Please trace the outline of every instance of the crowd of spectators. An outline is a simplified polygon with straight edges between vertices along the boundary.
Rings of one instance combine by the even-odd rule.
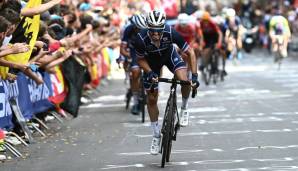
[[[109,74],[111,60],[114,53],[118,49],[120,41],[120,26],[122,21],[119,16],[121,12],[119,10],[121,4],[117,1],[93,1],[83,0],[77,1],[71,0],[0,0],[0,94],[1,98],[0,103],[0,160],[4,160],[9,149],[20,139],[11,137],[10,135],[20,136],[25,140],[30,141],[28,134],[22,125],[23,120],[26,127],[31,129],[30,124],[34,123],[36,128],[42,125],[48,116],[48,114],[40,114],[50,111],[55,111],[59,117],[65,117],[69,114],[75,117],[78,115],[78,110],[81,103],[81,98],[84,92],[93,90],[99,87],[102,79],[106,78]],[[35,120],[38,120],[40,125],[36,126]]]

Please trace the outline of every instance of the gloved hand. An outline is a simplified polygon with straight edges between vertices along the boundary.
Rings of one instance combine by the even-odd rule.
[[[152,82],[156,82],[158,78],[158,75],[152,71],[151,71],[147,73],[148,75],[148,81]]]
[[[192,81],[192,87],[195,88],[199,87],[200,84],[198,80],[198,74],[196,73],[192,73],[192,78],[191,83]]]

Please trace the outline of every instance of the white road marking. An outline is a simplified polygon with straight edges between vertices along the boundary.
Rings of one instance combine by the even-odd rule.
[[[285,158],[269,159],[254,159],[252,160],[263,162],[277,162],[290,161],[294,161],[294,159],[289,157],[285,157]]]
[[[125,97],[124,93],[123,95],[110,95],[102,96],[98,97],[93,100],[95,102],[100,102],[115,101],[124,101]]]
[[[219,149],[213,149],[213,151],[219,152],[223,152],[225,150]]]
[[[257,133],[282,133],[297,132],[298,130],[298,128],[294,129],[289,129],[283,128],[285,129],[281,129],[269,130],[271,129],[265,130],[246,130],[224,131],[206,132],[194,132],[180,133],[179,131],[178,136],[180,137],[195,136],[199,136],[216,135],[233,135],[240,134]],[[151,139],[152,135],[150,134],[135,134],[134,136],[138,137],[139,138],[146,138],[150,137]]]
[[[135,164],[133,165],[107,165],[107,167],[105,168],[100,168],[103,170],[115,169],[126,168],[142,168],[146,166],[143,164]]]
[[[208,168],[212,167],[210,166],[212,165],[216,166],[219,164],[228,164],[226,165],[239,163],[256,162],[264,163],[273,162],[292,162],[297,160],[296,158],[286,157],[282,158],[272,158],[254,159],[244,160],[240,159],[234,160],[212,160],[192,161],[182,161],[165,163],[167,167],[172,166],[178,166],[199,165],[208,165]],[[240,168],[222,169],[207,169],[210,171],[244,171],[263,170],[273,171],[290,170],[297,170],[298,166],[293,166],[289,165],[289,166],[274,164],[274,166],[263,167],[257,168]],[[152,165],[156,166],[160,166],[160,163],[152,163],[148,165],[142,164],[121,165],[106,165],[106,167],[100,169],[105,170],[115,169],[130,168],[142,168],[151,167]],[[196,171],[194,170],[187,170],[190,171]]]
[[[189,108],[188,110],[189,112],[194,113],[210,112],[222,112],[228,110],[224,107],[218,106],[220,107],[205,107]]]
[[[287,146],[266,146],[252,147],[246,147],[235,149],[238,151],[240,151],[252,149],[285,149],[294,148],[298,148],[298,145],[291,145]]]
[[[196,150],[172,150],[171,153],[174,154],[180,154],[187,153],[185,154],[193,153],[197,153],[202,152],[205,150],[198,149]],[[137,156],[148,155],[151,153],[147,152],[131,152],[127,153],[119,153],[116,155],[123,156]]]
[[[240,163],[245,162],[245,160],[206,160],[202,161],[198,161],[192,162],[195,164],[225,164]]]

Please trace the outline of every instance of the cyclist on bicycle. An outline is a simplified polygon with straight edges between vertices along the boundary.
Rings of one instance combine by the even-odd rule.
[[[213,21],[212,20],[210,15],[207,11],[203,13],[200,23],[203,37],[202,35],[202,37],[204,42],[204,48],[202,54],[202,61],[199,69],[201,70],[199,71],[203,71],[206,66],[211,55],[212,51],[211,51],[213,47],[219,49],[221,48],[222,40],[223,35],[218,25]]]
[[[233,53],[232,52],[234,48],[237,48],[237,55],[236,53],[238,59],[240,59],[242,58],[242,54],[240,51],[242,48],[242,42],[243,26],[242,26],[240,18],[237,16],[235,10],[232,8],[228,8],[226,11],[226,20],[224,24],[225,30],[225,41],[227,45],[227,49],[229,58],[232,59],[233,57]]]
[[[282,57],[287,57],[287,48],[289,40],[291,36],[291,33],[289,25],[288,20],[277,12],[277,14],[271,18],[270,22],[269,23],[269,35],[271,39],[272,43],[272,50],[273,52],[277,52],[278,48],[278,44],[279,44],[278,40],[279,36],[282,40],[281,45],[282,43],[281,49],[281,53]]]
[[[123,35],[120,50],[121,55],[125,56],[126,57],[131,61],[130,65],[130,69],[132,74],[131,88],[133,96],[133,106],[131,110],[131,113],[135,115],[139,114],[139,105],[138,105],[140,82],[140,73],[141,71],[139,65],[137,64],[135,48],[134,48],[137,35],[138,32],[142,29],[147,28],[146,24],[145,19],[142,15],[133,15],[131,19],[131,24],[126,27],[123,33]]]
[[[195,17],[189,15],[185,13],[181,13],[183,14],[179,14],[177,18],[178,20],[177,24],[174,27],[175,29],[194,50],[197,57],[199,56],[198,54],[200,49],[199,45],[199,41],[202,34],[199,23],[196,23]]]
[[[185,63],[178,54],[174,45],[175,42],[181,50],[186,53],[189,59],[191,68],[192,76],[191,82],[193,87],[196,88],[199,86],[196,62],[196,58],[194,52],[178,33],[175,30],[165,23],[166,17],[165,12],[154,10],[147,14],[146,21],[148,28],[140,31],[137,38],[135,47],[139,65],[144,71],[144,86],[147,91],[147,106],[153,132],[153,138],[150,150],[151,154],[155,155],[159,153],[160,135],[160,128],[158,122],[159,111],[157,103],[158,97],[158,77],[163,66],[166,65],[171,72],[174,73],[177,79],[186,81],[188,80],[186,67]],[[187,126],[189,114],[186,109],[191,87],[189,86],[181,86],[182,96],[182,104],[180,114],[180,122],[181,126]]]

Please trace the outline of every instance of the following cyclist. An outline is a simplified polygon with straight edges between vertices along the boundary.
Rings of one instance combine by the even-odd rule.
[[[188,80],[187,73],[187,69],[184,61],[178,54],[173,44],[175,43],[188,57],[192,75],[191,83],[193,88],[197,88],[199,84],[197,71],[196,60],[193,49],[191,48],[175,30],[165,23],[166,19],[165,12],[154,10],[147,14],[146,21],[148,29],[141,30],[137,38],[135,47],[139,65],[144,71],[144,86],[147,91],[147,107],[151,122],[151,127],[153,131],[153,137],[150,152],[154,155],[158,154],[161,136],[160,133],[160,127],[158,123],[159,110],[157,105],[158,97],[158,78],[160,75],[160,71],[165,64],[171,72],[174,73],[177,79],[186,81]],[[180,126],[187,126],[189,114],[187,110],[187,105],[191,87],[185,85],[181,87],[182,97],[182,102],[180,114]],[[155,90],[152,93],[151,90]]]
[[[131,63],[130,62],[131,77],[132,81],[131,82],[131,87],[133,98],[133,106],[131,110],[131,114],[138,115],[139,113],[139,106],[138,102],[140,91],[139,93],[140,83],[140,75],[141,71],[136,59],[136,55],[135,48],[134,48],[137,35],[137,34],[141,29],[145,29],[146,28],[146,24],[145,19],[142,15],[138,14],[139,15],[133,15],[130,20],[131,24],[126,27],[123,33],[123,35],[120,50],[121,55],[122,55],[128,58]]]
[[[228,57],[231,59],[235,57],[236,57],[239,59],[243,58],[242,57],[242,53],[240,51],[242,48],[242,42],[243,26],[242,26],[240,18],[237,16],[235,10],[232,8],[228,8],[226,11],[226,18],[227,16],[224,26],[226,31],[225,32],[225,41],[227,45]],[[234,54],[232,53],[234,48],[237,48],[237,54]]]
[[[196,19],[192,16],[189,15],[185,13],[181,13],[183,14],[179,14],[177,18],[177,23],[174,27],[175,29],[191,47],[195,50],[196,56],[198,56],[197,52],[199,52],[199,41],[202,34],[199,23],[196,23]]]
[[[273,52],[277,52],[278,48],[278,44],[281,43],[281,54],[284,58],[288,56],[287,52],[287,48],[289,40],[291,36],[291,33],[289,25],[288,20],[280,14],[281,13],[277,11],[276,15],[272,17],[269,23],[269,35],[271,39],[272,43],[272,50]],[[281,38],[281,42],[277,42],[280,41],[277,39]],[[274,59],[277,60],[277,59],[278,58]]]
[[[208,11],[204,12],[201,18],[200,24],[202,32],[202,36],[204,44],[204,48],[202,54],[202,59],[200,67],[200,71],[202,72],[207,65],[208,61],[210,58],[212,52],[212,48],[215,48],[220,49],[222,44],[222,38],[223,36],[221,31],[218,25],[213,21],[212,20],[210,15]]]

